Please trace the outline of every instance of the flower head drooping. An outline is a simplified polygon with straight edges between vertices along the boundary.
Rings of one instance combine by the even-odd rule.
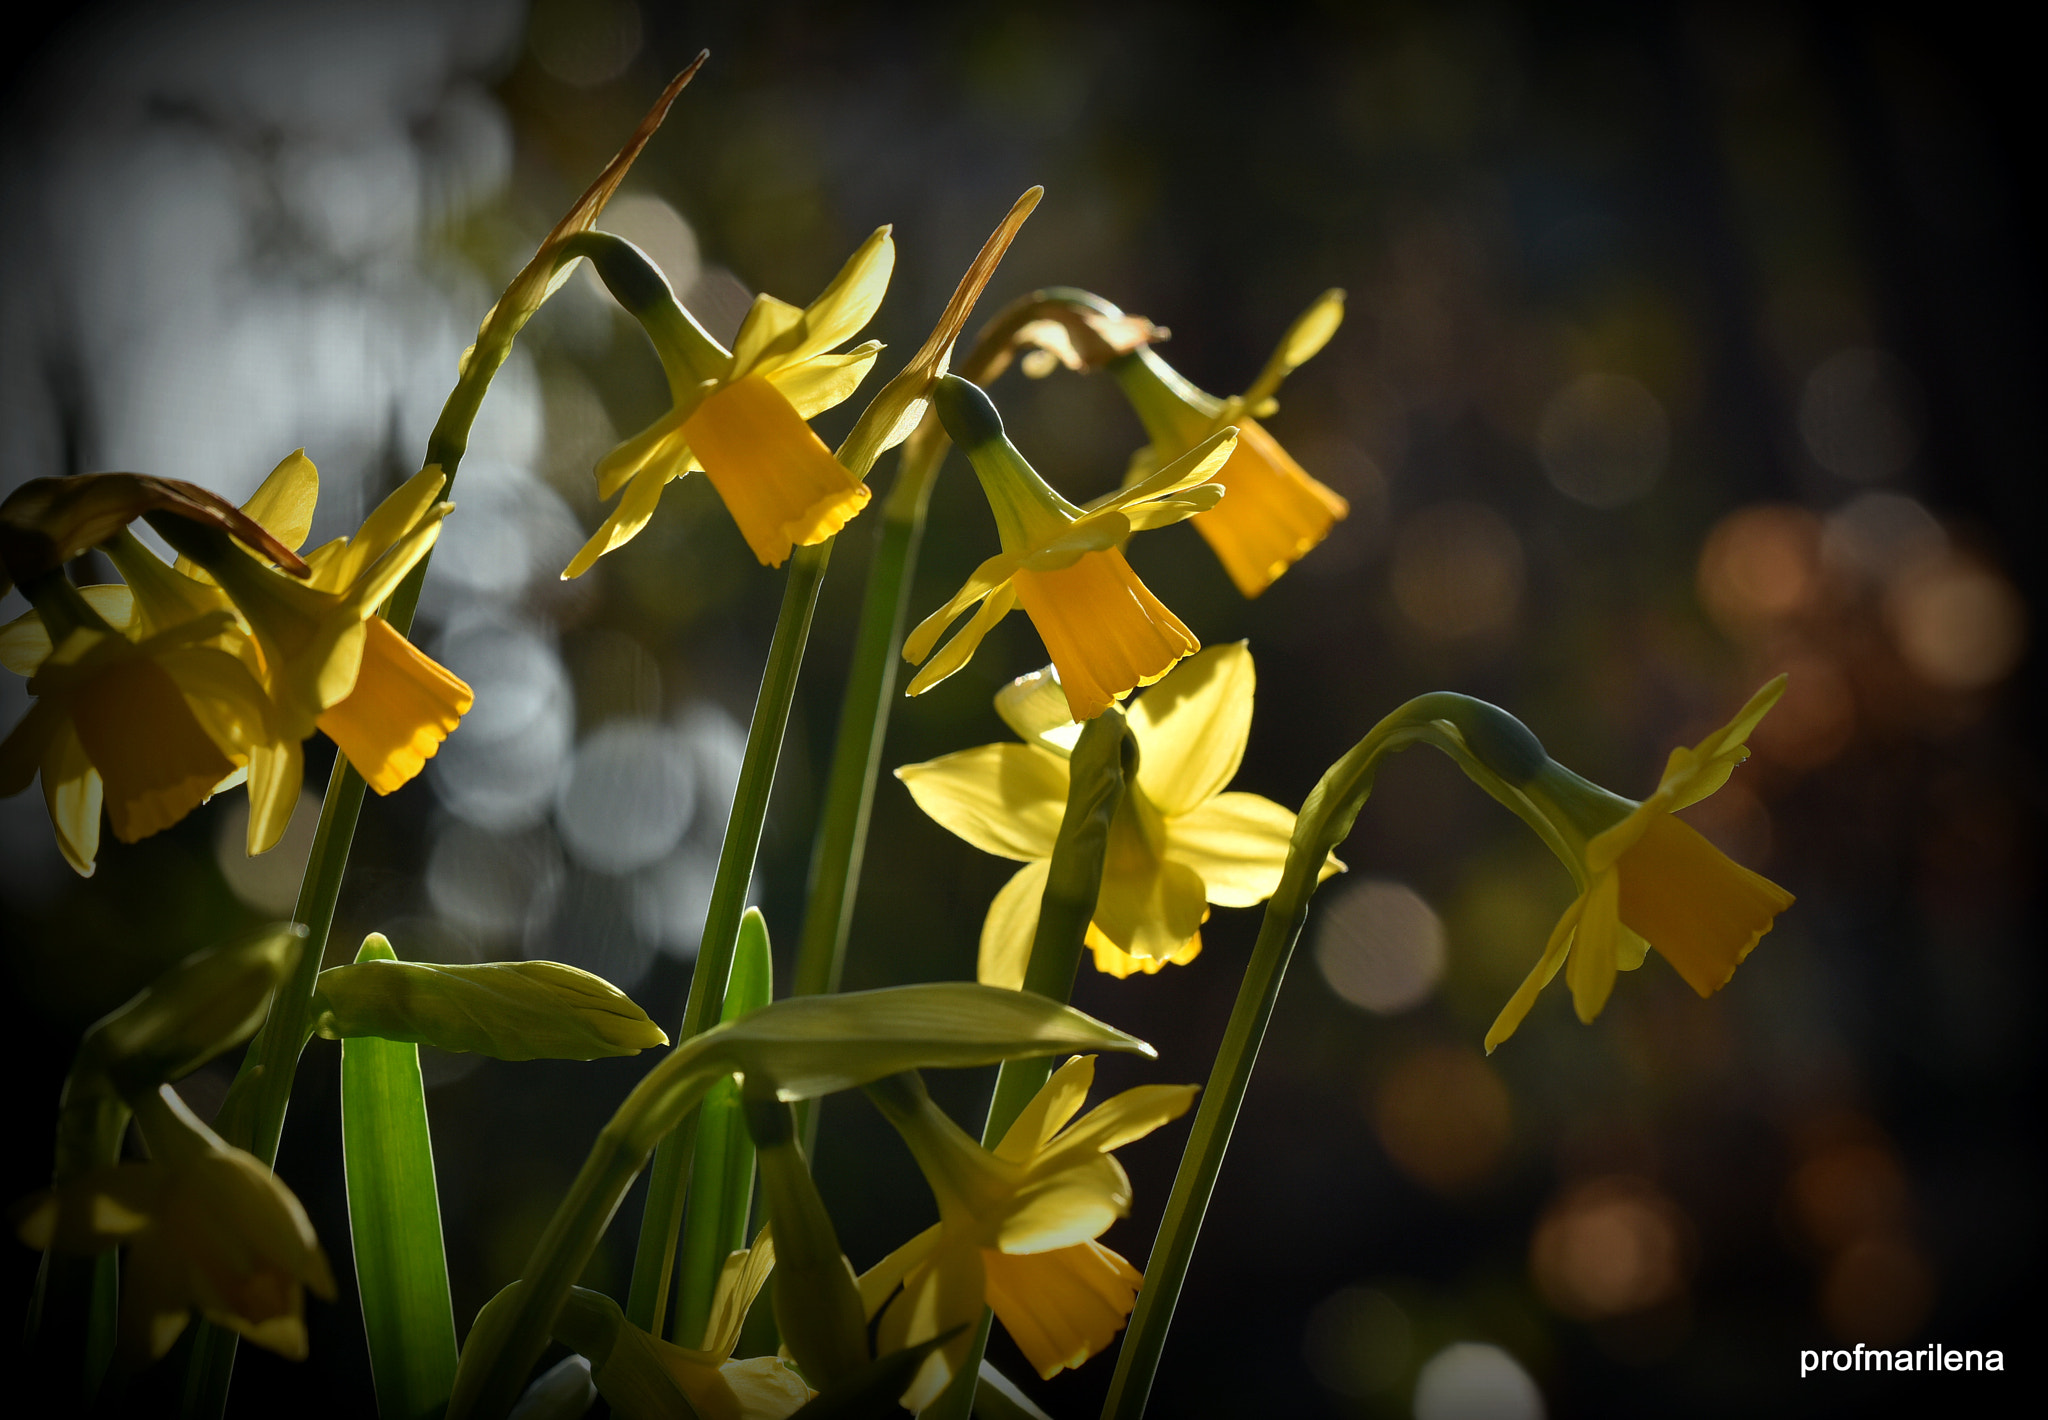
[[[1087,936],[1098,969],[1119,977],[1194,960],[1209,905],[1253,906],[1270,896],[1280,880],[1296,815],[1260,795],[1224,790],[1239,768],[1249,734],[1255,679],[1252,657],[1242,642],[1191,655],[1130,705],[1128,722],[1139,749],[1138,769],[1112,822],[1100,893]],[[896,771],[922,810],[981,850],[1026,862],[998,894],[984,921],[978,980],[1016,990],[1023,984],[1053,849],[1068,795],[1068,754],[1076,736],[1057,677],[1048,670],[1019,679],[996,697],[996,708],[1025,743],[985,745]],[[1324,867],[1325,876],[1342,868],[1333,857]]]
[[[975,1143],[934,1105],[914,1074],[895,1076],[869,1089],[874,1100],[906,1140],[937,1200],[941,1221],[885,1258],[860,1278],[861,1300],[870,1317],[882,1309],[876,1351],[883,1356],[973,1323],[984,1303],[992,1309],[1043,1379],[1080,1364],[1110,1344],[1128,1316],[1143,1278],[1122,1256],[1094,1241],[1131,1206],[1130,1180],[1111,1152],[1184,1114],[1197,1092],[1197,1086],[1142,1086],[1115,1096],[1075,1121],[1093,1079],[1093,1056],[1069,1059],[1026,1106],[992,1154]],[[928,1356],[903,1400],[913,1411],[937,1396],[963,1358],[970,1339],[965,1334]]]
[[[664,365],[673,404],[667,413],[602,459],[596,469],[600,497],[624,496],[561,575],[576,577],[645,527],[667,482],[699,468],[707,474],[759,562],[780,567],[793,548],[829,538],[866,505],[871,491],[836,459],[805,421],[847,399],[864,377],[882,347],[876,341],[834,352],[870,321],[886,290],[895,254],[888,227],[872,233],[810,307],[799,308],[764,294],[756,297],[729,352],[699,327],[645,258],[610,260],[624,244],[612,237],[577,248],[598,260],[600,275],[648,332]]]
[[[130,1363],[139,1366],[162,1356],[182,1332],[195,1306],[206,1318],[290,1359],[302,1359],[307,1351],[303,1296],[306,1286],[331,1301],[335,1281],[304,1210],[289,1189],[255,1157],[227,1145],[190,1111],[168,1085],[138,1101],[138,1117],[154,1156],[146,1163],[123,1162],[87,1173],[28,1201],[17,1216],[18,1236],[31,1247],[91,1253],[122,1245],[128,1252],[120,1299],[119,1345]]]
[[[1004,551],[980,565],[961,589],[913,631],[903,647],[906,660],[923,666],[906,691],[918,695],[962,668],[991,627],[1020,602],[1045,641],[1075,720],[1091,719],[1138,686],[1154,682],[1200,643],[1134,574],[1120,549],[1133,531],[1169,525],[1215,506],[1223,490],[1208,480],[1236,445],[1236,430],[1218,430],[1148,478],[1086,511],[1069,503],[1045,483],[1004,436],[1001,418],[980,388],[954,375],[941,380],[933,401],[949,435],[974,465],[997,522]],[[936,656],[932,651],[947,628],[978,601],[981,608]]]
[[[1175,458],[1219,428],[1235,424],[1240,436],[1235,452],[1214,477],[1231,491],[1227,502],[1193,520],[1242,594],[1255,597],[1326,537],[1333,524],[1349,514],[1346,500],[1305,472],[1258,421],[1277,409],[1274,396],[1285,376],[1320,350],[1342,321],[1344,292],[1328,290],[1292,325],[1260,376],[1243,395],[1221,400],[1196,388],[1163,360],[1148,344],[1110,363],[1109,367],[1144,424],[1152,443],[1133,468],[1138,475]]]
[[[431,465],[386,498],[352,538],[335,539],[306,558],[311,574],[303,583],[280,575],[224,538],[162,528],[183,553],[177,568],[167,568],[132,537],[109,548],[145,619],[157,608],[210,599],[237,612],[247,632],[241,650],[268,692],[271,715],[250,751],[251,853],[273,846],[289,821],[303,777],[301,741],[316,729],[325,732],[380,795],[392,792],[415,776],[474,702],[470,688],[392,628],[375,610],[430,548],[451,505],[437,500],[446,478]],[[303,540],[317,492],[317,472],[301,451],[282,462],[248,505],[253,517],[276,516],[279,535]]]
[[[1489,1030],[1485,1044],[1489,1052],[1514,1033],[1544,987],[1563,965],[1579,1019],[1590,1022],[1604,1007],[1619,971],[1636,968],[1654,947],[1703,998],[1722,987],[1794,897],[1778,885],[1731,860],[1673,813],[1715,793],[1748,755],[1747,738],[1785,690],[1784,675],[1763,686],[1731,721],[1693,747],[1674,748],[1655,792],[1639,803],[1612,795],[1538,753],[1541,764],[1517,786],[1553,828],[1581,892],[1556,923],[1541,958]]]

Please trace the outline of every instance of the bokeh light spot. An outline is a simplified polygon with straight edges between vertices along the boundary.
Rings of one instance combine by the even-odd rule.
[[[309,784],[302,789],[286,829],[278,844],[268,851],[251,857],[247,852],[247,833],[250,814],[246,794],[236,791],[218,825],[215,844],[216,860],[230,889],[240,901],[257,912],[283,917],[292,913],[314,839],[323,802],[322,794]]]
[[[1330,988],[1349,1003],[1380,1015],[1409,1010],[1429,997],[1443,976],[1445,960],[1445,929],[1436,911],[1405,884],[1383,879],[1370,879],[1338,890],[1319,921],[1314,946],[1315,960]]]
[[[1422,1367],[1417,1380],[1413,1409],[1415,1420],[1542,1420],[1546,1412],[1540,1391],[1526,1370],[1505,1350],[1485,1343],[1459,1342],[1440,1350]]]
[[[1304,1356],[1311,1371],[1324,1386],[1338,1394],[1361,1400],[1393,1388],[1407,1372],[1413,1349],[1413,1327],[1405,1309],[1383,1291],[1364,1287],[1346,1287],[1330,1295],[1311,1312],[1304,1335]]]
[[[551,912],[565,870],[554,835],[545,825],[507,836],[491,833],[457,820],[446,825],[437,836],[427,862],[425,887],[438,915],[483,937],[518,940],[532,921]]]
[[[1548,403],[1538,425],[1536,445],[1543,467],[1554,486],[1568,497],[1601,510],[1619,507],[1647,495],[1661,474],[1669,455],[1669,423],[1661,403],[1641,383],[1624,376],[1594,373],[1583,376],[1560,390]]]
[[[1613,1175],[1576,1186],[1548,1210],[1536,1228],[1531,1249],[1531,1268],[1538,1290],[1552,1307],[1566,1316],[1588,1321],[1640,1312],[1675,1298],[1683,1288],[1686,1252],[1684,1215],[1652,1184],[1639,1178]]]
[[[1920,445],[1920,393],[1910,373],[1889,353],[1868,347],[1847,347],[1827,357],[1808,377],[1800,401],[1798,417],[1801,435],[1815,461],[1838,476],[1861,483],[1894,477],[1910,465]]]
[[[1902,1343],[1913,1337],[1929,1314],[1935,1290],[1934,1275],[1919,1248],[1905,1234],[1878,1234],[1859,1239],[1834,1257],[1822,1284],[1821,1311],[1830,1331],[1839,1339],[1886,1346]]]
[[[1524,559],[1520,540],[1502,517],[1484,504],[1448,501],[1419,511],[1409,518],[1396,536],[1390,572],[1394,598],[1403,615],[1421,632],[1437,639],[1454,640],[1501,632],[1512,628],[1520,606],[1524,577]]]
[[[578,88],[595,87],[621,75],[639,54],[643,41],[643,19],[633,0],[538,0],[532,11],[528,37],[532,54],[543,70],[555,78]]]
[[[621,720],[604,725],[579,744],[555,806],[558,827],[568,853],[583,865],[605,873],[625,874],[653,863],[669,853],[689,827],[694,810],[696,787],[693,760],[674,732],[653,723]]]
[[[1917,501],[1894,492],[1864,492],[1825,517],[1822,531],[1821,556],[1829,568],[1855,575],[1875,583],[1886,583],[1907,569],[1946,550],[1947,537],[1935,517]]]
[[[1415,1051],[1395,1063],[1377,1089],[1372,1104],[1373,1123],[1383,1148],[1401,1170],[1420,1183],[1442,1192],[1459,1192],[1482,1180],[1502,1158],[1510,1138],[1510,1106],[1508,1092],[1495,1072],[1475,1051],[1432,1045]]]
[[[1740,636],[1805,609],[1815,594],[1818,580],[1819,522],[1805,509],[1781,505],[1754,505],[1727,515],[1708,535],[1699,560],[1698,587],[1703,605],[1724,631]]]
[[[1903,575],[1893,587],[1886,607],[1901,657],[1922,680],[1944,690],[1967,691],[1982,689],[2001,681],[2019,661],[2026,639],[2026,613],[2022,599],[2010,582],[1996,571],[1956,557],[1916,568]]]

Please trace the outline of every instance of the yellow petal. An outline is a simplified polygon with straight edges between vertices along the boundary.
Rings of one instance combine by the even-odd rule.
[[[416,648],[379,616],[368,621],[359,672],[350,695],[321,714],[318,723],[378,794],[390,794],[417,774],[474,703],[470,686]]]
[[[1576,929],[1585,905],[1585,898],[1574,899],[1554,926],[1538,962],[1502,1010],[1485,1037],[1485,1049],[1488,1054],[1512,1035],[1526,1016],[1543,988],[1553,979],[1573,944]]]
[[[1082,728],[1071,720],[1056,669],[1049,666],[1016,679],[997,693],[994,702],[998,715],[1025,743],[1038,745],[1063,756],[1069,754]]]
[[[717,1279],[711,1311],[700,1350],[723,1360],[731,1356],[748,1313],[774,1267],[775,1255],[771,1230],[765,1225],[757,1234],[751,1247],[729,1254]]]
[[[21,676],[33,676],[53,649],[39,612],[31,610],[0,628],[0,665]],[[85,586],[77,589],[88,604],[113,628],[125,632],[133,625],[135,614],[133,594],[127,586],[117,583]]]
[[[665,479],[660,471],[651,469],[637,475],[627,484],[625,494],[597,530],[572,559],[561,575],[563,581],[581,576],[604,555],[632,540],[651,518],[656,508]]]
[[[930,1403],[946,1385],[963,1360],[985,1297],[985,1275],[980,1247],[944,1239],[925,1262],[906,1277],[903,1291],[883,1314],[877,1333],[877,1353],[883,1355],[928,1340],[959,1325],[966,1329],[952,1341],[926,1358],[901,1400],[913,1412]]]
[[[1118,948],[1135,956],[1165,959],[1180,950],[1198,931],[1207,914],[1202,878],[1184,864],[1155,858],[1151,870],[1118,862],[1114,842],[1093,916],[1094,923]]]
[[[816,1395],[793,1368],[776,1356],[764,1356],[729,1362],[720,1367],[720,1374],[738,1403],[740,1420],[786,1420]]]
[[[1131,1195],[1127,1174],[1113,1157],[1092,1151],[1059,1168],[1033,1169],[1031,1177],[1017,1190],[997,1230],[996,1241],[1003,1251],[1015,1254],[1042,1252],[1094,1239],[1129,1211]]]
[[[805,420],[836,406],[852,395],[872,367],[882,347],[878,342],[869,342],[853,350],[837,355],[826,355],[777,369],[767,377]]]
[[[71,698],[71,717],[86,754],[104,782],[106,804],[117,838],[132,843],[170,826],[199,805],[235,766],[198,723],[170,675],[147,655],[124,656],[95,675]]]
[[[1110,1345],[1130,1314],[1143,1276],[1116,1252],[1091,1241],[1067,1248],[1020,1257],[992,1252],[986,1255],[988,1303],[1041,1378],[1049,1379],[1063,1369],[1078,1366]]]
[[[653,471],[661,475],[657,485],[700,467],[682,433],[682,427],[699,403],[694,397],[686,407],[674,406],[640,432],[612,449],[594,466],[599,499],[608,499],[644,472]]]
[[[726,386],[706,399],[683,427],[690,444],[759,562],[780,567],[794,545],[811,545],[830,537],[869,502],[870,490],[845,470],[777,388],[763,377],[749,376]]]
[[[1587,1024],[1597,1017],[1609,998],[1618,968],[1617,939],[1619,929],[1619,875],[1612,871],[1598,875],[1589,889],[1565,972],[1579,1019]]]
[[[1102,512],[1120,510],[1175,494],[1217,477],[1219,470],[1226,467],[1239,443],[1239,430],[1228,427],[1208,435],[1198,443],[1137,483],[1118,491],[1093,511]]]
[[[1223,499],[1227,490],[1222,484],[1211,482],[1189,489],[1171,497],[1142,504],[1125,514],[1132,532],[1153,530],[1173,525],[1211,510]]]
[[[869,322],[884,296],[893,271],[894,245],[888,226],[872,232],[803,314],[804,332],[800,342],[787,357],[791,364],[811,359],[854,337]]]
[[[1012,584],[1057,667],[1072,717],[1078,722],[1093,718],[1135,688],[1159,679],[1182,657],[1200,648],[1195,636],[1139,581],[1119,550],[1086,553],[1069,568],[1048,572],[1017,571]]]
[[[1069,779],[1067,763],[1049,751],[1019,744],[993,744],[962,751],[922,764],[902,766],[896,772],[920,807],[937,822],[983,851],[1021,861],[1049,858],[1064,811]]]
[[[1295,822],[1295,813],[1258,795],[1241,792],[1222,793],[1184,815],[1167,818],[1165,856],[1188,865],[1201,877],[1207,901],[1223,906],[1246,907],[1265,901],[1279,885]],[[1340,868],[1333,856],[1325,862],[1324,878]]]
[[[74,871],[89,878],[94,873],[104,792],[102,776],[93,768],[74,728],[66,723],[51,740],[42,759],[43,792],[60,850]]]
[[[1075,1056],[1062,1064],[1019,1114],[994,1151],[997,1157],[1015,1163],[1027,1162],[1039,1153],[1053,1137],[1070,1122],[1083,1104],[1094,1079],[1095,1056]]]
[[[918,695],[947,679],[968,663],[986,635],[1016,606],[1017,599],[1013,585],[1006,583],[992,590],[966,625],[948,641],[945,647],[925,663],[906,688],[906,695]]]
[[[980,601],[1011,578],[1020,559],[1008,554],[999,554],[981,563],[949,600],[920,623],[905,641],[903,656],[910,664],[920,664],[926,659],[942,634],[967,608]]]
[[[1200,1088],[1192,1085],[1146,1085],[1127,1090],[1103,1102],[1041,1152],[1040,1164],[1051,1168],[1061,1159],[1082,1157],[1089,1153],[1106,1154],[1147,1135],[1184,1114],[1191,1106]]]
[[[318,495],[318,471],[303,449],[298,449],[279,462],[241,509],[289,549],[296,551],[302,546],[310,531]]]
[[[741,324],[734,341],[732,370],[729,378],[736,381],[760,373],[763,365],[778,365],[787,361],[803,336],[804,310],[765,293],[756,296]]]
[[[294,736],[252,745],[248,776],[250,816],[246,838],[246,852],[252,856],[275,848],[288,827],[304,782],[303,743]]]
[[[1719,789],[1748,754],[1746,740],[1784,693],[1789,678],[1782,674],[1760,688],[1730,722],[1706,738],[1682,760],[1682,751],[1674,751],[1657,792],[1671,811],[1679,810],[1703,799]]]
[[[1168,818],[1189,813],[1223,791],[1238,770],[1248,738],[1255,691],[1255,666],[1244,641],[1212,647],[1184,660],[1129,707],[1129,721],[1140,750],[1138,782],[1150,799]]]
[[[982,984],[1013,990],[1022,990],[1031,953],[1045,884],[1049,874],[1049,859],[1028,863],[1009,879],[993,901],[984,922],[979,945],[977,980]]]
[[[323,590],[338,592],[355,585],[365,570],[387,554],[429,514],[447,481],[439,465],[427,465],[384,499],[365,520],[340,557],[322,563],[315,571],[313,582]]]
[[[1733,862],[1685,822],[1660,815],[1617,864],[1620,920],[1649,941],[1702,997],[1720,988],[1773,924],[1776,915],[1792,905],[1794,896],[1769,880]]]
[[[1135,974],[1155,975],[1169,965],[1185,965],[1198,958],[1202,949],[1202,940],[1199,931],[1178,949],[1163,957],[1140,957],[1124,952],[1091,922],[1084,943],[1092,951],[1096,970],[1120,980]]]
[[[1208,542],[1242,595],[1255,597],[1326,537],[1334,522],[1348,515],[1348,502],[1307,474],[1255,420],[1246,419],[1240,427],[1241,438],[1232,457],[1214,476],[1230,492],[1219,506],[1194,518],[1194,527]]]
[[[884,1304],[904,1282],[907,1275],[925,1262],[940,1241],[941,1225],[935,1224],[889,1254],[856,1280],[866,1318],[871,1321]]]

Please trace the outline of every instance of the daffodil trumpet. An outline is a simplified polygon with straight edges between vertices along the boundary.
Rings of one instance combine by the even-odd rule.
[[[835,350],[868,323],[885,293],[895,256],[889,229],[883,226],[868,238],[811,306],[802,309],[762,294],[751,306],[729,351],[708,335],[678,302],[661,273],[636,248],[616,237],[589,233],[564,247],[569,254],[588,256],[621,305],[641,321],[661,360],[671,393],[671,410],[600,460],[596,471],[600,498],[621,500],[563,572],[564,578],[579,576],[605,554],[633,539],[650,519],[665,484],[699,468],[709,477],[753,553],[763,565],[781,566],[793,548],[827,540],[868,503],[870,491],[812,432],[807,421],[851,396],[882,349],[874,340],[844,351]]]
[[[1193,520],[1242,595],[1255,598],[1326,537],[1335,522],[1348,515],[1348,501],[1304,471],[1259,422],[1277,410],[1276,392],[1286,376],[1320,350],[1342,322],[1344,292],[1328,290],[1292,324],[1258,378],[1242,395],[1221,400],[1197,388],[1158,356],[1149,343],[1108,364],[1152,442],[1132,466],[1137,478],[1194,446],[1218,428],[1236,426],[1241,434],[1234,454],[1214,477],[1232,491],[1227,503]]]
[[[1224,489],[1209,481],[1237,444],[1235,429],[1218,430],[1156,473],[1089,510],[1074,506],[1052,489],[1008,442],[999,414],[980,388],[954,375],[940,381],[933,403],[949,434],[976,470],[997,524],[1003,551],[979,566],[958,592],[910,633],[902,654],[921,668],[906,693],[919,695],[961,669],[1000,618],[1020,603],[1047,645],[1075,721],[1091,719],[1138,687],[1157,680],[1200,644],[1184,624],[1151,593],[1125,560],[1122,547],[1134,531],[1166,526],[1217,505]],[[979,604],[968,624],[934,655],[938,640],[956,620]]]

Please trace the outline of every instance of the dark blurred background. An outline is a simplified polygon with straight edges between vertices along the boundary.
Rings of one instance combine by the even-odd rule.
[[[756,289],[806,302],[874,225],[895,223],[900,272],[876,324],[885,368],[917,345],[983,235],[1029,184],[1048,192],[989,291],[984,314],[1037,284],[1079,284],[1173,329],[1162,354],[1219,395],[1246,385],[1289,320],[1327,285],[1349,289],[1348,323],[1288,385],[1272,432],[1353,507],[1329,541],[1257,602],[1241,601],[1190,528],[1140,539],[1133,564],[1206,643],[1249,637],[1262,682],[1240,786],[1292,805],[1376,717],[1416,692],[1456,688],[1510,706],[1573,768],[1630,795],[1772,674],[1793,679],[1734,782],[1687,817],[1800,898],[1723,993],[1703,1004],[1654,959],[1585,1028],[1558,985],[1490,1060],[1479,1041],[1570,896],[1565,873],[1442,761],[1390,764],[1310,919],[1181,1303],[1153,1414],[1391,1416],[1866,1414],[1893,1400],[1987,1409],[1985,1377],[1798,1379],[1798,1350],[1836,1343],[1997,1347],[2023,1370],[2041,1317],[2036,933],[2042,558],[2028,552],[2042,413],[2041,206],[2025,111],[2039,80],[2025,48],[1968,7],[1363,5],[875,7],[435,4],[76,6],[13,33],[0,144],[7,285],[0,310],[0,489],[38,475],[121,467],[192,479],[239,498],[301,443],[324,473],[316,542],[346,531],[415,464],[456,362],[493,295],[678,67],[713,51],[606,220],[653,252],[711,329],[728,335]],[[666,407],[659,371],[639,332],[580,277],[536,318],[485,407],[417,634],[478,689],[478,708],[418,781],[364,813],[331,951],[378,929],[422,959],[552,956],[606,974],[665,1023],[677,1018],[781,578],[755,565],[703,479],[673,484],[647,532],[575,584],[554,575],[598,518],[591,462]],[[182,954],[289,910],[331,753],[321,741],[287,845],[250,862],[234,793],[75,880],[32,793],[0,804],[13,1131],[8,1197],[44,1183],[57,1086],[80,1030]],[[459,1328],[517,1269],[604,1117],[651,1061],[509,1064],[427,1060]],[[950,837],[884,777],[848,965],[850,988],[971,974],[982,913],[1011,868]],[[861,581],[877,522],[839,539],[756,878],[786,974]],[[1103,1087],[1205,1078],[1258,917],[1219,909],[1194,965],[1120,983],[1085,972],[1077,1004],[1156,1043],[1158,1063],[1103,1062]],[[1110,487],[1142,435],[1105,378],[1008,376],[994,390],[1019,446],[1070,497]],[[816,1166],[856,1266],[867,1266],[934,1216],[914,1167],[863,1100],[829,1103]],[[1006,737],[988,697],[1044,655],[1026,620],[1013,616],[954,681],[894,711],[888,766]],[[231,1413],[371,1407],[359,1320],[344,1297],[311,1307],[313,1358],[298,1368],[246,1348]],[[279,1164],[339,1262],[347,1252],[331,1044],[310,1048]],[[922,616],[995,546],[991,522],[957,459],[940,484],[912,606]],[[1187,1130],[1184,1122],[1126,1149],[1137,1209],[1106,1241],[1142,1261]],[[1057,1416],[1092,1412],[1112,1362],[1041,1385],[1003,1340],[990,1353]],[[593,1266],[592,1285],[624,1289],[637,1191]],[[989,1080],[964,1074],[933,1085],[971,1125]],[[216,1109],[229,1073],[215,1065],[186,1084],[196,1109]],[[4,1283],[25,1300],[35,1259],[16,1247]],[[860,401],[818,421],[836,438]]]

